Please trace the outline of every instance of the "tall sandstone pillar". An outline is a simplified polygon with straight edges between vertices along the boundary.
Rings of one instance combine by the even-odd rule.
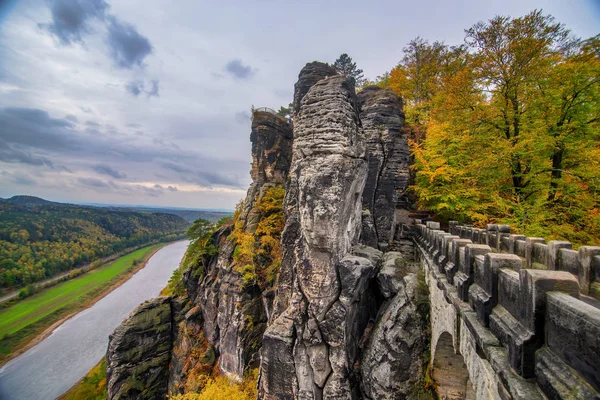
[[[283,256],[274,310],[269,326],[264,334],[261,355],[261,375],[259,385],[259,397],[266,400],[281,399],[350,399],[352,391],[347,346],[355,346],[346,335],[350,313],[342,300],[343,290],[340,271],[340,262],[358,240],[361,227],[362,193],[367,173],[364,142],[353,81],[345,76],[337,75],[326,64],[310,63],[301,71],[294,98],[295,109],[293,154],[284,207],[286,223],[282,238]]]
[[[368,167],[368,175],[363,194],[363,209],[361,242],[369,246],[383,250],[387,250],[394,238],[396,223],[396,207],[398,200],[407,189],[409,177],[409,151],[406,134],[403,128],[404,124],[404,116],[401,99],[392,91],[388,89],[382,89],[376,86],[364,88],[358,95],[358,99],[360,110],[360,117],[363,127],[366,143]]]

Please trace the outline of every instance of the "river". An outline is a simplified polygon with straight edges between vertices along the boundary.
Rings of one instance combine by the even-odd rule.
[[[0,369],[0,400],[37,400],[54,399],[64,393],[88,372],[105,354],[108,343],[108,336],[134,308],[142,302],[158,295],[167,282],[173,271],[178,267],[188,245],[187,240],[164,246],[148,260],[147,265],[122,285],[103,298],[91,307],[77,314],[59,326],[44,340],[20,356],[12,360]]]

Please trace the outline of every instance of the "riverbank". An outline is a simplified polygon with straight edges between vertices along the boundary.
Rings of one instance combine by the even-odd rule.
[[[64,394],[60,396],[57,400],[102,400],[106,399],[106,359],[103,357],[89,372]]]
[[[166,242],[153,242],[142,245],[133,246],[117,253],[105,257],[61,273],[53,277],[37,282],[31,284],[35,289],[35,293],[39,293],[43,290],[47,289],[66,280],[76,278],[85,273],[114,261],[121,257],[141,249],[149,247],[158,243],[172,243],[183,239],[182,238]],[[3,291],[0,297],[0,310],[15,304],[14,301],[18,298],[21,291],[27,287],[23,286],[7,292]]]
[[[32,296],[0,312],[0,366],[42,341],[66,320],[81,311],[92,306],[98,301],[120,286],[145,266],[148,260],[160,249],[171,242],[157,244],[140,249],[117,259],[112,263],[97,268],[85,273],[78,277],[59,284]],[[138,260],[137,264],[132,262]]]

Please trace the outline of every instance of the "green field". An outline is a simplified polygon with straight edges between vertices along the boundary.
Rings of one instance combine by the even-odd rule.
[[[117,277],[123,272],[128,271],[134,260],[142,259],[151,252],[163,244],[158,244],[143,248],[119,258],[111,263],[88,272],[81,276],[59,284],[23,300],[15,305],[4,310],[0,311],[0,339],[8,335],[12,335],[26,327],[39,321],[60,310],[73,305],[83,298],[87,298],[90,293],[96,294],[112,280]]]

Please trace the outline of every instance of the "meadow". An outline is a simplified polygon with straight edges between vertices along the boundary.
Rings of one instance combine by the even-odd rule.
[[[118,282],[128,273],[132,272],[140,265],[163,244],[156,244],[135,251],[123,256],[108,264],[92,270],[78,277],[59,284],[25,299],[12,306],[0,311],[0,362],[4,360],[12,353],[31,339],[65,316],[86,307],[104,291]]]

